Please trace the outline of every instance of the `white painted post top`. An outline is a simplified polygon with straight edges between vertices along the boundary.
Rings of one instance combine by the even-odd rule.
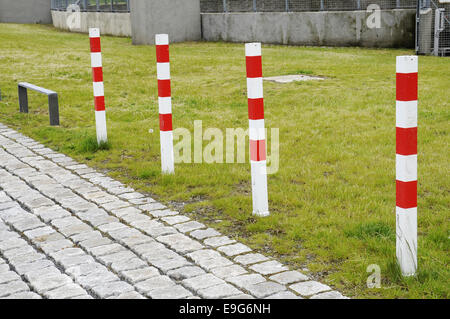
[[[100,37],[100,29],[98,28],[89,28],[89,36],[92,37]]]
[[[261,43],[255,42],[257,43],[246,43],[245,47],[246,55],[247,56],[261,56]]]
[[[396,62],[397,62],[396,72],[399,73],[417,73],[418,71],[418,56],[414,55],[411,55],[407,56],[397,56]]]
[[[169,43],[169,38],[168,34],[156,34],[155,37],[155,44],[158,45],[168,45]]]

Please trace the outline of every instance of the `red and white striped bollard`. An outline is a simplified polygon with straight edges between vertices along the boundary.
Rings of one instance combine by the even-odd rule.
[[[159,111],[160,129],[161,158],[162,172],[170,174],[174,173],[174,161],[173,138],[172,115],[171,88],[170,66],[169,53],[169,38],[167,34],[157,34],[155,37],[156,48],[157,68],[158,92]]]
[[[247,83],[248,103],[249,127],[250,156],[251,168],[253,211],[254,215],[262,217],[269,215],[268,199],[267,180],[266,148],[265,135],[264,112],[263,87],[261,49],[261,43],[248,43],[245,45],[246,57]]]
[[[396,254],[399,265],[404,276],[410,276],[415,274],[417,269],[417,123],[418,101],[418,56],[398,56],[396,62],[397,73],[396,76],[396,108]]]
[[[97,141],[100,145],[101,142],[107,142],[107,136],[106,117],[105,110],[104,87],[103,81],[102,58],[101,52],[100,31],[98,28],[89,28],[90,43],[91,53],[91,64],[93,75],[93,89],[95,105],[95,113],[96,125]]]

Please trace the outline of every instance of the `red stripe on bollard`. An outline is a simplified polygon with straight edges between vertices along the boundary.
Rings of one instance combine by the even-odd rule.
[[[258,99],[248,99],[248,109],[249,119],[254,120],[264,119],[264,100],[265,99],[262,98]]]
[[[98,111],[105,111],[105,100],[104,96],[97,96],[99,97],[94,97],[95,101],[95,110]]]
[[[170,97],[171,95],[171,80],[158,80],[158,96],[161,97]]]
[[[172,126],[172,114],[159,114],[160,124],[160,130],[163,131],[172,131],[173,127]]]
[[[260,56],[246,56],[246,63],[247,77],[250,78],[257,78],[262,77],[262,57]]]
[[[254,161],[265,161],[266,159],[266,149],[265,140],[260,140],[256,141],[254,140],[250,140],[250,150],[251,160]]]
[[[165,63],[170,62],[169,59],[169,45],[156,45],[156,52],[157,62],[160,63]]]
[[[90,38],[90,45],[91,51],[92,53],[101,52],[101,44],[100,37],[93,37],[95,38]]]
[[[414,101],[418,99],[418,84],[417,86],[418,78],[418,73],[397,73],[396,78],[397,85],[396,96],[397,101]]]
[[[417,207],[417,181],[405,182],[400,181],[396,180],[396,206],[402,208],[406,209],[410,208]]]
[[[93,82],[103,82],[103,74],[102,67],[94,67],[93,69],[92,67],[93,75]]]
[[[417,127],[409,128],[402,128],[396,127],[396,153],[400,155],[412,155],[417,154]]]

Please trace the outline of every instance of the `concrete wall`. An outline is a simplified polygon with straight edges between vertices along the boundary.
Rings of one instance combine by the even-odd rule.
[[[0,22],[13,23],[36,23],[51,24],[52,20],[50,12],[51,0],[0,0]]]
[[[162,33],[167,33],[171,43],[176,42],[201,40],[201,27],[200,4],[200,0],[131,0],[130,6],[131,10],[132,32],[133,44],[154,44],[155,38],[155,34]]]
[[[131,26],[130,13],[93,12],[84,12],[70,13],[63,11],[56,11],[52,10],[53,24],[56,27],[65,30],[70,30],[70,31],[87,33],[90,27],[99,27],[101,34],[119,36],[131,36]],[[79,24],[73,20],[75,18],[75,14],[79,14],[80,16]],[[71,25],[72,29],[68,27]],[[71,13],[73,17],[70,17]],[[68,21],[72,21],[69,24]]]
[[[368,28],[366,21],[370,14],[364,11],[311,12],[269,13],[208,13],[202,14],[202,21],[203,39],[209,41],[249,42],[256,41],[265,43],[303,45],[386,47],[414,47],[415,21],[415,9],[401,9],[381,11],[381,28]]]

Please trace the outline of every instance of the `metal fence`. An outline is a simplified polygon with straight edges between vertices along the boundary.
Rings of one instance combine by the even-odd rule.
[[[200,0],[201,6],[201,12],[206,13],[233,12],[292,12],[315,11],[342,11],[367,10],[368,6],[375,4],[381,9],[395,9],[416,8],[417,0]]]
[[[417,0],[200,0],[201,8],[201,13],[236,12],[293,12],[316,11],[342,11],[365,10],[371,5],[377,5],[382,9],[391,9],[416,8]],[[129,0],[52,0],[51,10],[59,10],[66,11],[69,6],[76,6],[81,11],[126,12],[130,11]],[[427,2],[432,0],[423,0]]]
[[[130,10],[129,0],[51,0],[51,9],[54,10],[65,11],[67,10],[87,12],[129,12]]]
[[[416,50],[418,54],[431,54],[437,56],[450,56],[450,3],[446,2],[444,3],[438,0],[420,0],[417,15],[417,24]]]

